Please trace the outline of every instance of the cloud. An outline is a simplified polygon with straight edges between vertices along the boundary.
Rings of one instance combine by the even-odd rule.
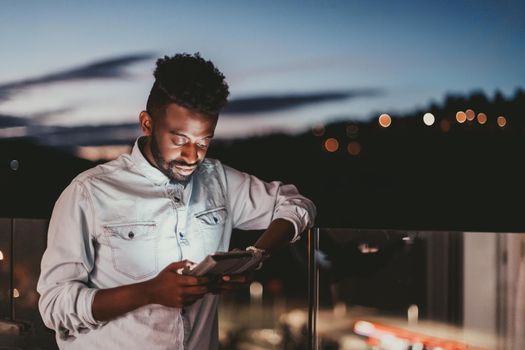
[[[56,126],[45,126],[29,122],[23,123],[24,118],[19,118],[0,115],[0,139],[5,138],[11,138],[28,137],[36,143],[59,147],[93,146],[110,145],[130,145],[142,133],[138,123],[130,123],[99,125],[89,126],[85,125],[72,127]]]
[[[330,102],[360,97],[374,97],[382,95],[383,91],[379,89],[359,89],[351,91],[327,92],[321,92],[306,94],[270,95],[234,99],[230,101],[223,111],[223,113],[232,115],[237,114],[251,114],[267,112],[273,112],[291,109],[305,105],[317,104],[326,102]]]
[[[31,123],[25,118],[2,114],[0,114],[0,128],[19,127],[24,126],[26,126]]]
[[[122,78],[127,76],[125,68],[130,65],[142,61],[153,59],[155,55],[151,53],[137,53],[139,54],[125,55],[103,60],[97,61],[78,67],[33,78],[25,79],[0,85],[0,102],[7,99],[12,95],[23,89],[35,86],[75,80],[108,79],[111,78]]]

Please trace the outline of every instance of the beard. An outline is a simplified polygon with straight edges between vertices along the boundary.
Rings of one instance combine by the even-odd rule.
[[[184,166],[189,167],[197,165],[198,167],[203,160],[199,160],[197,163],[191,164],[181,160],[166,160],[162,155],[159,148],[157,139],[154,132],[151,135],[151,139],[150,146],[153,157],[158,169],[165,175],[170,179],[170,182],[177,182],[182,184],[185,186],[191,179],[197,168],[190,174],[188,175],[184,175],[177,172],[175,166]]]

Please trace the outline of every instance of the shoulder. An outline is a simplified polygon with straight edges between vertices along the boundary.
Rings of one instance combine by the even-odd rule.
[[[78,183],[84,185],[91,183],[98,180],[102,180],[117,176],[119,175],[119,172],[128,169],[130,162],[130,156],[127,154],[125,154],[120,156],[116,159],[103,164],[100,164],[81,173],[76,176],[72,181],[72,183]]]

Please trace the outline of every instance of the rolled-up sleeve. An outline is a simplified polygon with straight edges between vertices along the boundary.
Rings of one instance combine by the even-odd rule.
[[[228,194],[233,220],[233,227],[248,230],[266,229],[273,220],[280,218],[291,222],[295,229],[295,234],[291,242],[293,242],[300,238],[300,234],[305,230],[313,225],[314,220],[316,213],[316,208],[312,201],[300,194],[294,185],[286,184],[277,181],[269,182],[265,182],[252,175],[247,174],[236,170],[228,166],[224,166],[228,190]]]
[[[41,315],[46,326],[55,330],[64,339],[96,328],[101,324],[93,318],[91,307],[97,289],[87,287],[89,272],[92,270],[95,256],[92,235],[94,227],[94,220],[92,204],[85,188],[79,181],[73,181],[63,192],[55,204],[48,230],[48,244],[41,263],[41,272],[36,290],[40,293],[39,308]]]

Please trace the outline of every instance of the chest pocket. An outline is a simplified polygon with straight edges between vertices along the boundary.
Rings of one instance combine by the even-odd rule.
[[[205,254],[216,252],[218,249],[224,232],[225,222],[228,214],[225,207],[219,207],[217,208],[209,209],[195,214],[196,226],[204,244]]]
[[[133,279],[141,279],[155,274],[157,270],[157,246],[156,223],[152,221],[135,222],[114,224],[104,226],[104,232],[108,243],[111,248],[113,265],[117,271]]]

